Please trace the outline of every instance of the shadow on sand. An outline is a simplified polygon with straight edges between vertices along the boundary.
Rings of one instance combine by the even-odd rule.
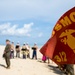
[[[60,70],[58,70],[60,69],[55,67],[57,66],[48,65],[48,68],[54,72],[55,74],[60,75],[67,75],[65,74]]]
[[[61,71],[57,66],[51,65],[46,65],[47,68],[51,70],[49,71],[51,71],[56,74],[59,75],[65,75],[67,74],[63,74],[65,73]],[[38,58],[37,62],[43,63],[45,62],[41,62],[43,61],[39,58]],[[47,61],[46,64],[48,64]]]
[[[6,68],[5,65],[1,64],[0,65],[0,66]]]

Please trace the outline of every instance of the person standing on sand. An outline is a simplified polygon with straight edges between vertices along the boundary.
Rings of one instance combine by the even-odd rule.
[[[27,53],[27,58],[30,58],[30,45],[29,47],[28,43],[26,43]]]
[[[19,41],[16,46],[16,57],[20,58],[20,46]]]
[[[59,69],[65,73],[67,75],[74,75],[74,65],[72,64],[61,64],[63,65],[58,65]]]
[[[26,59],[26,50],[27,52],[26,44],[24,43],[21,50],[22,51],[23,59]]]
[[[33,52],[32,59],[34,59],[34,56],[37,61],[37,50],[38,48],[36,44],[34,44],[34,46],[32,48]]]
[[[10,57],[13,58],[14,58],[14,51],[15,49],[14,42],[12,42],[11,47],[11,53]]]
[[[66,67],[67,75],[74,75],[74,65],[72,64],[66,64]]]
[[[42,57],[42,60],[45,64],[47,59],[47,58],[44,54]]]
[[[45,64],[47,60],[49,65],[50,62],[49,59],[49,57],[48,57],[44,55],[42,56],[42,60]]]
[[[6,64],[8,66],[5,68],[10,69],[10,54],[11,50],[10,52],[11,49],[10,40],[7,39],[6,42],[6,46],[4,51]]]

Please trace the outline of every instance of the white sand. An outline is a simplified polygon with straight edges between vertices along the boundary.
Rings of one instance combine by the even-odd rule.
[[[7,66],[6,65],[5,61],[2,57],[3,51],[4,50],[4,46],[0,46],[0,75],[64,75],[59,71],[60,70],[55,68],[56,65],[51,63],[49,67],[47,63],[44,63],[38,61],[38,60],[24,59],[20,58],[22,59],[14,58],[16,59],[11,59],[11,68],[9,69],[4,68],[3,65]],[[41,58],[42,56],[38,50],[38,58]],[[30,56],[32,56],[32,49],[31,52]]]

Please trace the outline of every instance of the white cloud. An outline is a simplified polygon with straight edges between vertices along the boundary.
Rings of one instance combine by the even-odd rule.
[[[41,31],[38,36],[38,37],[42,37],[43,35],[43,33]]]
[[[30,36],[30,33],[32,29],[33,23],[26,24],[25,23],[23,27],[19,28],[19,26],[17,24],[11,25],[11,23],[4,23],[6,24],[1,24],[0,27],[0,35],[11,35],[15,36],[13,35],[20,36]]]
[[[59,17],[65,12],[71,8],[75,6],[75,0],[67,0],[69,1],[65,0],[56,0],[56,3],[55,0],[0,0],[0,20],[4,20],[2,21],[9,20],[17,20],[28,19],[35,18],[33,19],[37,18],[41,18],[42,16],[42,18],[50,21],[50,19],[55,19],[56,16],[56,18]]]

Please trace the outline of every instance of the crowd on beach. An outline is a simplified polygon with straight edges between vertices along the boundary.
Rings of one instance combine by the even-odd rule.
[[[32,57],[31,59],[36,59],[37,61],[37,53],[38,47],[36,43],[34,43],[34,44],[31,48],[30,45],[27,43],[23,43],[22,47],[19,42],[19,40],[15,46],[14,42],[12,42],[10,43],[11,47],[10,52],[10,59],[19,58],[24,58],[22,59],[30,58],[30,50],[33,50]],[[49,62],[49,58],[44,55],[42,55],[42,58],[41,58],[44,63],[46,63],[47,58],[48,60],[48,64]],[[22,55],[22,56],[21,57],[21,55]]]
[[[21,58],[21,53],[22,55],[22,57],[23,59],[30,58],[30,50],[33,50],[32,59],[35,59],[33,58],[37,59],[37,50],[38,48],[36,43],[34,43],[33,47],[30,47],[28,43],[23,43],[23,45],[21,47],[19,42],[18,41],[16,45],[14,45],[14,42],[11,42],[10,57],[11,59],[16,58]],[[16,56],[15,54],[16,52]]]
[[[29,43],[23,43],[22,47],[21,47],[19,42],[18,41],[16,45],[14,45],[14,42],[11,42],[10,44],[10,40],[7,39],[6,42],[6,46],[4,51],[3,56],[5,59],[7,67],[5,68],[9,69],[10,67],[10,59],[19,58],[21,58],[20,54],[22,54],[22,57],[23,59],[30,58],[30,50],[33,50],[32,57],[31,59],[34,59],[34,57],[37,61],[37,53],[38,47],[36,43],[33,43],[35,44],[31,47],[27,44]],[[68,74],[73,75],[74,75],[74,71],[73,64],[64,64],[60,65],[59,63],[58,67],[60,70],[65,72],[67,74],[65,75],[70,75]],[[49,57],[47,57],[44,55],[42,56],[42,60],[45,64],[46,60],[48,60],[48,65],[50,62],[49,61]],[[15,54],[16,52],[16,56]]]
[[[11,41],[7,39],[6,41],[6,45],[3,53],[3,58],[5,59],[7,67],[5,68],[9,69],[10,67],[10,59],[19,58],[24,58],[22,59],[30,58],[30,50],[32,50],[33,51],[32,56],[31,60],[32,59],[36,59],[37,61],[37,50],[38,48],[36,43],[33,43],[35,44],[31,47],[27,44],[29,43],[23,43],[23,45],[21,47],[19,42],[18,41],[16,45],[14,45],[14,42],[9,42]]]
[[[33,47],[29,47],[31,46],[27,43],[24,43],[22,47],[21,47],[19,42],[18,41],[15,47],[14,42],[12,42],[11,45],[11,51],[10,58],[14,58],[14,52],[16,52],[16,58],[20,58],[20,54],[21,52],[22,56],[23,59],[30,58],[30,50],[33,50],[32,57],[31,59],[34,59],[34,57],[37,61],[37,51],[38,47],[36,43],[34,43]],[[42,56],[42,60],[45,64],[47,59],[48,61],[48,65],[50,63],[49,60],[49,58],[44,55]]]

